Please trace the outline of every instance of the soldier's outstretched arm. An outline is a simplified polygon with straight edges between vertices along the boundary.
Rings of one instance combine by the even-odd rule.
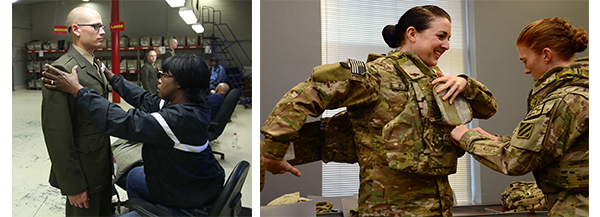
[[[460,140],[460,147],[471,154],[479,162],[496,171],[509,175],[522,175],[547,165],[560,157],[569,150],[571,155],[578,151],[586,152],[588,146],[580,145],[574,149],[570,149],[576,142],[580,143],[588,138],[589,115],[587,111],[589,100],[576,94],[569,94],[563,97],[547,101],[539,105],[530,111],[526,117],[515,129],[511,137],[500,136],[495,140],[475,129],[466,131],[459,137],[454,130],[451,134],[454,140]],[[569,161],[579,160],[573,158]],[[459,126],[455,130],[460,130]]]
[[[342,107],[365,106],[378,101],[378,97],[375,93],[375,88],[372,84],[377,83],[377,78],[363,71],[356,72],[351,72],[352,67],[348,67],[348,63],[342,64],[336,63],[316,67],[308,80],[297,85],[285,94],[283,98],[279,101],[261,128],[261,132],[264,136],[261,146],[261,154],[269,159],[282,160],[289,148],[294,147],[293,143],[299,138],[306,140],[305,134],[300,132],[305,124],[307,116],[317,117],[321,115],[325,109],[334,109]],[[322,159],[321,154],[313,150],[308,158],[313,161]],[[300,157],[303,162],[307,162],[307,157]],[[322,145],[318,144],[316,150],[321,149]],[[318,124],[314,127],[319,132]],[[304,141],[306,145],[312,143]],[[366,67],[353,67],[363,69]]]
[[[261,165],[268,171],[275,175],[278,174],[282,174],[286,172],[289,172],[298,177],[302,175],[300,171],[296,168],[292,166],[285,160],[284,159],[280,160],[276,160],[268,158],[264,156],[261,156]]]

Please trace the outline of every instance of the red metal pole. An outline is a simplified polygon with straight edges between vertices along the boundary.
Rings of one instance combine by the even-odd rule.
[[[116,31],[117,32],[111,32],[111,46],[112,50],[111,54],[112,64],[112,70],[115,75],[120,75],[120,51],[119,44],[120,36],[120,32]],[[111,22],[118,22],[119,20],[119,0],[111,0]],[[120,103],[120,97],[117,93],[113,91],[113,102],[116,103]]]

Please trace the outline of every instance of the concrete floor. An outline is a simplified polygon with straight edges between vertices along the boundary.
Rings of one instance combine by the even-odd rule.
[[[56,216],[64,216],[65,196],[60,195],[60,191],[49,185],[48,180],[50,168],[50,162],[44,142],[41,126],[41,90],[18,90],[12,92],[12,216],[32,217],[37,216],[51,217]],[[252,163],[251,152],[251,132],[252,110],[238,105],[223,133],[217,140],[218,144],[213,144],[213,149],[226,153],[225,160],[219,160],[228,175],[236,164],[243,159]],[[249,173],[242,190],[242,206],[252,208],[252,175],[253,165],[251,165]],[[238,149],[231,148],[231,138],[234,132],[238,134]],[[122,202],[128,198],[125,191],[116,186]],[[132,107],[122,100],[120,106],[127,110]],[[117,201],[117,197],[113,196],[113,201]],[[117,139],[112,137],[113,141]]]

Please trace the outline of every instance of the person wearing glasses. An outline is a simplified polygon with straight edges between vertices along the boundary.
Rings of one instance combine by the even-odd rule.
[[[60,189],[62,195],[66,195],[67,199],[65,212],[67,216],[111,216],[111,206],[112,190],[111,179],[113,162],[109,135],[91,124],[89,118],[85,116],[80,107],[76,105],[74,97],[66,93],[49,89],[44,87],[41,92],[43,96],[41,113],[43,134],[50,159],[52,165],[49,180],[50,185]],[[94,49],[101,47],[105,31],[101,16],[96,10],[85,7],[77,7],[70,11],[67,17],[68,31],[72,37],[73,47],[51,64],[54,68],[70,71],[73,67],[77,66],[78,83],[98,93],[100,97],[107,98],[110,93],[108,83],[98,64],[94,62]]]
[[[158,94],[152,94],[135,84],[128,81],[119,75],[115,75],[108,70],[104,71],[114,90],[126,101],[134,107],[127,111],[99,95],[95,90],[85,87],[79,83],[77,68],[73,68],[71,74],[50,66],[42,79],[47,88],[63,91],[74,97],[74,103],[80,107],[83,114],[90,119],[92,125],[104,132],[120,138],[143,143],[142,154],[144,166],[132,169],[127,176],[127,190],[129,198],[140,198],[155,204],[176,216],[188,215],[197,216],[206,216],[220,193],[224,182],[224,171],[214,156],[208,142],[209,135],[208,130],[211,119],[207,100],[210,72],[206,63],[194,54],[184,54],[168,58],[162,65],[163,71],[158,87]],[[130,212],[123,216],[140,216],[134,212]]]

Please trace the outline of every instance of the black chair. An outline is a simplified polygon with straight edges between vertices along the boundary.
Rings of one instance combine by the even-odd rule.
[[[224,130],[226,125],[230,120],[233,113],[236,107],[240,97],[242,93],[242,89],[235,88],[231,90],[226,96],[223,103],[218,112],[215,116],[211,121],[208,131],[209,131],[209,141],[212,141],[216,139],[221,135]],[[221,159],[224,160],[224,153],[212,150],[214,154],[221,155]]]
[[[236,165],[225,183],[223,190],[215,202],[208,216],[238,216],[242,212],[241,199],[242,195],[241,190],[249,171],[249,162],[243,160]],[[136,198],[130,198],[125,204],[125,206],[135,211],[139,214],[145,217],[172,216],[172,214],[146,201]]]

